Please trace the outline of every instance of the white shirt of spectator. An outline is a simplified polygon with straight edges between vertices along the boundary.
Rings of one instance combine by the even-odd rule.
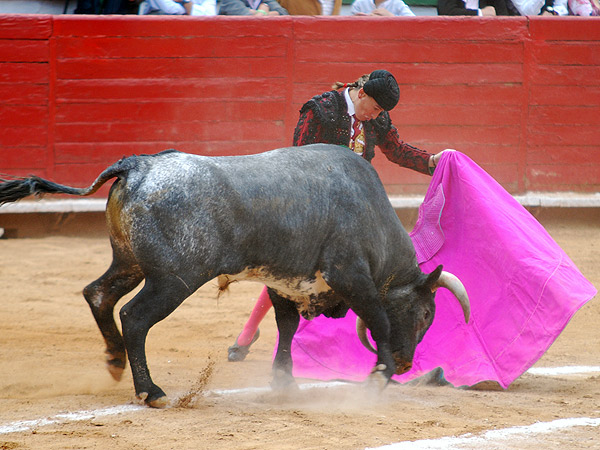
[[[322,15],[332,15],[333,13],[334,5],[335,1],[333,0],[318,0],[321,4],[322,10]]]
[[[396,16],[416,16],[402,0],[387,0],[376,6],[373,0],[356,0],[352,3],[351,12],[352,14],[361,13],[369,14],[374,10],[378,8],[384,8],[388,11]]]

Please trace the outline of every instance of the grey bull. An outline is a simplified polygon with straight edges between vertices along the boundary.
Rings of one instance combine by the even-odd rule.
[[[215,277],[221,290],[235,280],[252,280],[267,284],[274,308],[280,338],[273,364],[273,389],[293,388],[291,345],[301,315],[308,319],[321,315],[340,318],[351,308],[359,318],[357,329],[362,341],[378,355],[370,380],[383,387],[393,374],[409,371],[416,347],[433,321],[435,310],[434,295],[438,286],[452,290],[468,322],[470,311],[467,293],[459,280],[439,267],[428,275],[420,271],[412,242],[390,203],[380,180],[370,163],[343,147],[318,144],[302,147],[285,148],[248,156],[206,157],[171,150],[152,155],[130,156],[105,169],[88,188],[73,188],[36,177],[7,180],[0,182],[0,204],[18,200],[32,194],[59,193],[88,196],[115,177],[107,200],[106,217],[114,259],[105,274],[84,288],[84,294],[106,343],[108,370],[118,381],[129,358],[136,395],[153,408],[167,405],[166,393],[152,381],[146,360],[145,343],[150,328],[173,312],[190,294]],[[122,336],[114,322],[113,310],[119,299],[144,281],[142,289],[120,310]],[[369,328],[376,350],[368,342],[365,329]]]

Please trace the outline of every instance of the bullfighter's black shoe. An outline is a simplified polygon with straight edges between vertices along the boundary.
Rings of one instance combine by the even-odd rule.
[[[439,367],[409,382],[409,384],[413,385],[432,386],[445,386],[451,384],[445,379],[443,369]]]
[[[236,338],[235,344],[228,348],[228,360],[231,362],[236,362],[243,361],[249,352],[251,345],[256,342],[260,335],[260,329],[257,330],[252,340],[247,346],[239,345]]]

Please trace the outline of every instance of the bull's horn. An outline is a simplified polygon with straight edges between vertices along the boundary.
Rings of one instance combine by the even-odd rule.
[[[356,329],[360,342],[364,345],[366,349],[376,354],[377,352],[369,340],[367,334],[367,328],[365,322],[359,317],[357,317],[356,325]]]
[[[462,282],[454,275],[443,270],[433,289],[434,290],[438,287],[443,287],[451,291],[458,300],[462,308],[466,323],[468,323],[470,318],[470,302],[465,288]]]

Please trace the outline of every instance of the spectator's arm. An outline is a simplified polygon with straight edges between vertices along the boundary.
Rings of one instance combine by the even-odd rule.
[[[275,11],[279,13],[281,15],[289,15],[288,11],[284,8],[275,0],[262,0],[262,3],[266,4],[268,7],[270,12],[271,11]]]
[[[219,15],[241,15],[246,16],[253,15],[252,10],[246,6],[242,0],[220,0],[220,4]]]
[[[569,15],[568,6],[568,1],[566,0],[554,0],[554,2],[553,6],[558,15],[565,16]],[[587,3],[588,6],[591,3]],[[591,5],[590,8],[591,10]]]
[[[391,11],[394,15],[399,16],[415,16],[415,15],[410,8],[405,2],[401,0],[397,0],[393,5],[393,8],[391,8]]]

